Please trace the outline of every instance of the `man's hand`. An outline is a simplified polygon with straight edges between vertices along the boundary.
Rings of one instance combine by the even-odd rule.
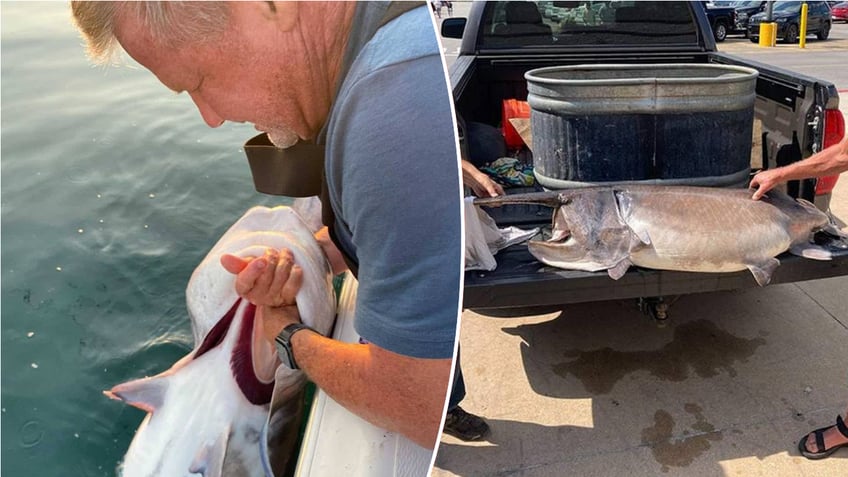
[[[817,177],[823,177],[840,174],[848,170],[848,135],[844,135],[840,142],[824,149],[803,160],[784,166],[759,172],[752,178],[749,188],[757,188],[752,197],[755,200],[760,198],[777,184],[793,180]]]
[[[262,257],[240,257],[230,254],[221,255],[221,264],[229,272],[237,275],[235,286],[237,294],[257,306],[257,316],[269,341],[273,340],[286,325],[301,321],[296,304],[296,296],[301,286],[303,277],[302,269],[294,263],[294,257],[288,249],[276,250],[269,249]]]
[[[467,183],[477,197],[485,198],[486,197],[496,197],[500,195],[504,195],[504,191],[501,185],[492,180],[487,174],[481,174],[473,180]]]
[[[755,189],[751,199],[758,200],[770,190],[783,181],[780,169],[771,169],[758,172],[751,180],[749,187],[751,189]]]
[[[500,195],[504,195],[504,191],[501,185],[492,180],[489,176],[478,169],[467,160],[461,160],[463,183],[471,189],[477,197],[495,197]]]

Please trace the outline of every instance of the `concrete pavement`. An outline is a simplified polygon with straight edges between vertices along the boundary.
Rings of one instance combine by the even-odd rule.
[[[606,476],[626,473],[632,476],[672,475],[699,476],[848,476],[848,452],[842,451],[826,461],[812,462],[796,455],[795,441],[807,431],[830,423],[848,402],[845,364],[848,360],[848,302],[845,278],[731,292],[683,296],[671,307],[672,323],[661,329],[639,312],[633,302],[606,302],[571,306],[551,314],[499,320],[466,311],[462,318],[462,362],[469,394],[462,406],[487,418],[493,430],[486,442],[467,444],[446,435],[442,440],[434,475]]]
[[[443,436],[433,476],[693,476],[848,477],[848,450],[843,449],[828,459],[813,462],[797,455],[797,439],[814,428],[829,425],[848,404],[848,277],[830,279],[730,292],[681,296],[670,308],[671,322],[662,329],[638,311],[635,302],[625,301],[572,305],[548,314],[504,319],[464,312],[461,327],[462,364],[469,393],[462,407],[487,419],[493,429],[483,442],[467,443]],[[838,89],[848,89],[848,75],[833,73],[848,65],[848,47],[841,49],[821,48],[815,54],[840,55],[813,60],[812,50],[802,57],[809,68],[836,76]],[[797,53],[788,46],[762,52],[746,39],[728,40],[720,48],[774,65]],[[844,177],[835,192],[832,208],[839,217],[848,220],[848,178]],[[834,28],[835,40],[848,39],[848,26]],[[848,116],[848,93],[843,93],[843,110]],[[821,68],[820,60],[833,66]]]

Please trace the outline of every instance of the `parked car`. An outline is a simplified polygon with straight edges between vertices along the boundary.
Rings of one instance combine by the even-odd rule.
[[[848,23],[848,2],[842,2],[836,4],[831,7],[831,17],[833,22],[842,21]]]
[[[759,0],[746,0],[744,1],[739,1],[727,2],[736,10],[736,21],[730,33],[735,34],[741,34],[748,35],[748,25],[750,17],[763,11],[766,7],[767,1]]]
[[[729,6],[725,7],[718,6],[713,2],[701,1],[702,4],[713,33],[714,37],[717,42],[721,42],[725,40],[727,35],[736,25],[736,12],[734,8]]]
[[[799,36],[802,1],[780,1],[773,4],[773,19],[777,26],[777,38],[789,43],[797,43]],[[819,40],[826,40],[830,34],[832,20],[830,6],[824,1],[808,2],[807,34],[815,34]],[[750,17],[748,28],[749,39],[753,42],[758,42],[760,25],[766,18],[766,11]]]

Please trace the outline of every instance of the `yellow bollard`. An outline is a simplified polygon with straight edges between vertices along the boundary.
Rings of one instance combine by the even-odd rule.
[[[799,47],[803,49],[806,43],[807,20],[808,12],[808,5],[806,2],[801,5],[800,29],[799,36]]]
[[[765,23],[760,23],[759,32],[759,38],[758,45],[761,47],[775,47],[776,39],[777,23],[767,23],[763,22]]]

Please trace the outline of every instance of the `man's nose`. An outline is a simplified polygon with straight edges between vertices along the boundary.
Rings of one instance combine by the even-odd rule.
[[[215,128],[221,126],[225,120],[221,117],[198,95],[194,94],[190,94],[191,99],[192,99],[206,124],[212,128]]]

